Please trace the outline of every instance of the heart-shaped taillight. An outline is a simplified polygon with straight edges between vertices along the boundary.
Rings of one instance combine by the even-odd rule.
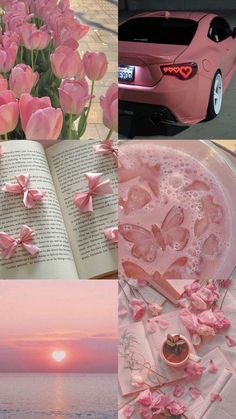
[[[184,63],[182,64],[178,64],[165,66],[161,66],[161,68],[163,75],[179,77],[178,78],[182,80],[187,80],[193,77],[197,72],[198,67],[196,63]]]

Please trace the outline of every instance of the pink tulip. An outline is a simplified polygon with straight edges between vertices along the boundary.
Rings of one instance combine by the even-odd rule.
[[[50,57],[51,62],[52,70],[55,76],[60,79],[63,79],[75,77],[77,74],[83,70],[83,63],[78,52],[66,46],[58,46],[54,52]]]
[[[18,64],[12,69],[11,74],[9,80],[9,85],[11,89],[15,94],[17,98],[21,98],[19,97],[24,93],[30,93],[32,89],[36,84],[38,82],[39,76],[37,72],[33,72],[32,68],[30,66],[23,64]]]
[[[54,42],[55,46],[64,45],[70,46],[71,48],[76,49],[78,46],[78,41],[84,37],[87,33],[89,29],[90,28],[86,25],[82,25],[77,19],[70,19],[66,20],[62,18],[58,19],[56,19],[56,20],[53,26],[52,25],[54,32]]]
[[[25,23],[22,27],[21,31],[22,35],[23,44],[27,49],[31,50],[40,49],[38,50],[44,49],[47,47],[51,39],[51,35],[44,26],[39,29],[37,28],[35,24],[27,23]]]
[[[105,126],[109,128],[109,129],[117,132],[118,130],[118,88],[117,84],[113,83],[108,89],[105,96],[101,96],[100,101],[101,106],[103,110],[103,122]]]
[[[83,61],[85,72],[87,76],[90,80],[99,80],[103,78],[107,70],[108,64],[108,62],[105,54],[101,52],[99,53],[94,53],[86,52],[83,57]]]
[[[34,140],[57,140],[61,132],[63,121],[63,117],[61,109],[56,109],[51,106],[51,101],[49,97],[37,98],[33,97],[26,93],[21,96],[19,104],[22,127],[25,133],[27,139]]]
[[[87,102],[91,97],[89,94],[89,90],[88,83],[84,80],[64,80],[61,84],[59,89],[59,96],[61,107],[64,113],[76,115],[80,115],[85,107]]]
[[[10,132],[14,130],[16,128],[18,121],[19,113],[19,109],[18,102],[13,92],[9,90],[2,90],[4,91],[0,91],[0,135],[5,135]]]
[[[7,32],[2,36],[0,32],[0,73],[5,73],[11,70],[15,63],[18,50],[18,46],[15,40],[15,36],[8,32]]]
[[[8,88],[8,83],[6,79],[0,74],[0,91],[7,90]]]

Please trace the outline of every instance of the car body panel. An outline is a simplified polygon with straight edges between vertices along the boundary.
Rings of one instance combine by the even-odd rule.
[[[220,42],[215,42],[207,37],[211,21],[218,16],[212,13],[207,14],[199,12],[171,12],[169,17],[189,18],[198,22],[198,27],[194,37],[188,46],[184,45],[176,45],[160,44],[141,42],[133,42],[119,41],[119,65],[123,64],[135,66],[135,79],[130,83],[125,83],[119,82],[119,97],[122,101],[143,103],[163,106],[169,109],[175,117],[177,122],[184,124],[195,124],[205,119],[207,112],[212,82],[217,71],[220,70],[223,81],[224,92],[235,71],[236,63],[236,39],[231,36]],[[162,73],[160,66],[164,65],[190,63],[191,62],[197,63],[198,69],[197,74],[192,78],[188,80],[180,80],[176,77],[169,76]],[[148,12],[133,17],[138,18],[152,16],[163,17],[163,12]]]

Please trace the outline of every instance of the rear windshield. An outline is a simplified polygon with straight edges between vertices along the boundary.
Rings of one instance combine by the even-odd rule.
[[[142,18],[135,18],[127,21],[120,25],[119,30],[119,40],[122,41],[134,42],[153,43],[163,44],[184,45],[189,45],[191,42],[196,32],[198,24],[197,22],[189,19],[170,18],[150,17],[144,17]]]

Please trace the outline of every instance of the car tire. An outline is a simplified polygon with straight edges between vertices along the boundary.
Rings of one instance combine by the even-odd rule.
[[[213,79],[210,94],[208,107],[207,112],[206,120],[211,120],[215,118],[220,112],[222,104],[223,90],[223,83],[221,73],[220,71],[217,71]]]

